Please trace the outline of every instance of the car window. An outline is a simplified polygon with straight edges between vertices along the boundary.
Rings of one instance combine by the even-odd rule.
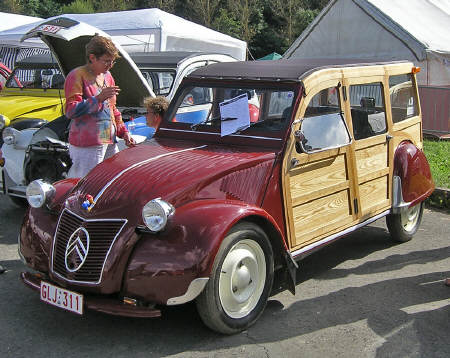
[[[417,115],[418,114],[416,94],[413,84],[411,74],[400,75],[390,76],[389,81],[389,89],[393,122],[396,123]]]
[[[16,68],[11,76],[7,79],[6,87],[11,88],[18,88],[19,84],[14,80],[14,76],[19,80],[21,84],[24,88],[35,89],[64,89],[64,77],[58,69],[44,69],[40,68],[30,69]]]
[[[298,152],[305,152],[309,153],[326,149],[340,147],[349,144],[351,140],[347,127],[345,123],[344,116],[340,106],[339,91],[338,87],[332,87],[323,90],[313,96],[306,109],[304,117],[301,123],[300,132],[300,138],[296,147]]]
[[[281,131],[286,127],[290,119],[292,105],[294,98],[294,92],[289,90],[234,87],[212,87],[188,86],[178,95],[174,113],[170,118],[170,122],[189,124],[188,129],[196,132],[200,129],[219,133],[223,136],[236,133],[245,134],[247,130],[263,132],[264,133]]]
[[[158,70],[140,69],[142,74],[153,91],[157,95],[166,96],[169,94],[174,82],[175,76],[176,75],[175,71],[171,70],[163,71],[165,70]]]
[[[386,122],[385,108],[382,83],[373,83],[353,85],[350,86],[350,101],[353,132],[355,140],[365,139],[379,134],[386,133],[387,129]]]

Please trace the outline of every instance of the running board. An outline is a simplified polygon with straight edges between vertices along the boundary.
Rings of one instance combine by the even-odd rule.
[[[291,254],[294,260],[298,261],[324,246],[325,246],[335,241],[341,237],[350,233],[377,220],[389,214],[391,210],[387,210],[383,212],[371,218],[370,218],[363,222],[354,226],[348,228],[343,231],[337,233],[306,246],[292,252]]]

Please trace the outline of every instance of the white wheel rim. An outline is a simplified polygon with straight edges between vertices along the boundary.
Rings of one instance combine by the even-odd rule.
[[[232,318],[241,318],[247,316],[257,305],[264,289],[266,277],[266,262],[264,252],[258,243],[252,240],[246,239],[237,243],[230,249],[222,264],[219,282],[219,296],[221,304],[226,314]]]
[[[418,204],[413,207],[402,210],[401,215],[401,219],[402,225],[405,231],[409,232],[413,230],[418,222],[421,204]]]

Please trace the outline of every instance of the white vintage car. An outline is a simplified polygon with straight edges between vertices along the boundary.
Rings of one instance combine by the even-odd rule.
[[[128,54],[117,44],[121,56],[111,71],[117,84],[122,90],[117,103],[126,124],[135,139],[140,142],[152,136],[153,130],[145,125],[145,109],[141,107],[143,98],[152,95],[164,95],[168,100],[172,99],[183,77],[197,69],[213,63],[237,61],[232,57],[225,54],[179,51],[140,53]],[[68,120],[64,116],[46,124],[38,132],[38,128],[16,129],[13,124],[2,132],[4,143],[1,148],[0,161],[2,168],[1,184],[4,194],[8,195],[15,204],[27,205],[25,198],[26,185],[34,179],[42,178],[52,182],[64,178],[71,164],[68,154],[67,135]],[[43,39],[50,42],[50,48],[54,48],[56,56],[61,67],[61,72],[65,75],[72,69],[85,63],[84,46],[95,33],[108,36],[92,26],[67,18],[62,17],[43,24],[27,33],[24,38],[35,37],[58,29],[57,36]],[[194,122],[198,121],[193,114],[189,114]],[[126,147],[119,140],[119,149]],[[186,101],[192,101],[193,97],[187,97]]]

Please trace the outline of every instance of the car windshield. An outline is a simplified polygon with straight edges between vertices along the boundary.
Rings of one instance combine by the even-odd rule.
[[[64,77],[58,69],[28,68],[19,68],[15,68],[12,74],[8,79],[6,83],[6,88],[16,88],[20,87],[32,89],[64,89]],[[20,81],[18,82],[14,79],[16,78]]]
[[[244,135],[260,135],[270,137],[280,137],[289,123],[295,96],[293,89],[245,87],[223,87],[201,86],[190,86],[184,88],[178,96],[169,116],[166,116],[165,128],[181,129],[193,132],[201,132],[216,133],[222,137],[235,134]]]
[[[156,95],[167,96],[170,92],[172,88],[175,78],[176,72],[172,70],[160,70],[140,69],[140,71],[155,94]]]

